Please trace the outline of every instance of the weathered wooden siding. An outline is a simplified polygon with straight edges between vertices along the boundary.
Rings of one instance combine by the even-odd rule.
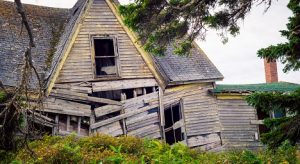
[[[122,106],[114,106],[108,105],[95,109],[96,117],[99,117],[109,113],[112,113],[117,111],[121,111],[120,115],[113,117],[104,119],[91,124],[91,128],[93,131],[111,135],[113,136],[126,135],[142,137],[155,138],[161,138],[158,111],[159,102],[158,97],[158,92],[151,93],[140,96],[130,99],[122,101]]]
[[[223,145],[224,143],[224,148],[230,148],[249,147],[249,148],[257,146],[259,143],[255,138],[256,133],[258,133],[258,125],[253,125],[249,122],[252,120],[257,120],[256,110],[250,106],[243,100],[239,100],[219,99],[218,102],[219,110],[219,114],[221,125],[221,134]]]
[[[186,142],[189,147],[201,147],[205,150],[216,148],[221,146],[220,133],[220,124],[218,116],[218,112],[217,108],[216,99],[208,94],[208,89],[212,88],[211,84],[200,84],[194,85],[181,86],[173,88],[167,89],[164,94],[163,101],[164,105],[166,106],[177,101],[181,100],[183,104],[183,112],[187,138]]]
[[[93,62],[90,35],[109,35],[116,36],[118,40],[119,55],[120,71],[120,78],[144,78],[153,77],[153,76],[146,64],[126,33],[104,0],[95,0],[91,6],[88,10],[85,18],[84,18],[82,26],[69,55],[60,73],[59,77],[58,82],[65,82],[86,81],[93,80]]]

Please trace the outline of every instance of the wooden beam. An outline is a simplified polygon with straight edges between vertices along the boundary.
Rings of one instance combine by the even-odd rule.
[[[136,110],[126,113],[120,115],[106,120],[102,121],[92,124],[91,123],[91,128],[93,129],[109,124],[131,116],[147,111],[154,108],[158,107],[158,104],[151,104],[153,105],[146,106]]]
[[[66,130],[69,131],[70,131],[70,117],[71,116],[67,115],[67,121]]]
[[[78,117],[78,121],[77,130],[77,134],[80,135],[81,127],[81,117]]]
[[[164,129],[165,123],[164,109],[163,100],[163,91],[161,87],[159,87],[159,105],[160,117],[160,121],[162,128],[163,129]]]
[[[137,89],[133,89],[133,97],[136,98],[137,96]]]
[[[136,88],[149,87],[158,86],[158,85],[155,79],[136,79],[132,80],[124,80],[110,81],[92,82],[92,86],[93,92],[105,91],[116,90],[127,89]]]
[[[60,99],[50,99],[50,101],[49,102],[47,98],[43,104],[43,109],[37,109],[45,112],[56,113],[69,115],[80,116],[90,116],[91,114],[91,107],[90,105],[82,104],[75,102],[68,101]]]
[[[93,128],[92,130],[91,125],[95,123],[95,116],[93,113],[90,118],[90,124],[89,131],[89,135],[91,135],[93,131]]]
[[[51,96],[56,97],[57,97],[73,101],[84,101],[100,103],[115,105],[122,105],[122,103],[118,101],[102,98],[94,97],[86,95],[88,94],[78,93],[74,92],[63,89],[57,89],[52,91]]]
[[[57,113],[55,116],[55,127],[53,129],[53,133],[54,135],[58,134],[59,128],[59,116]]]
[[[122,119],[123,131],[123,133],[126,137],[127,133],[127,128],[125,119],[126,118]],[[126,100],[126,96],[123,95],[123,92],[121,95],[121,101]],[[121,110],[121,114],[124,114],[125,112],[124,108],[122,106]]]
[[[120,111],[122,110],[122,106],[116,105],[107,105],[93,109],[95,110],[95,116],[98,117],[106,115],[111,113]]]
[[[92,88],[90,87],[86,87],[80,86],[80,84],[75,85],[67,84],[55,84],[54,88],[59,89],[66,89],[72,91],[81,93],[90,94],[92,93]]]

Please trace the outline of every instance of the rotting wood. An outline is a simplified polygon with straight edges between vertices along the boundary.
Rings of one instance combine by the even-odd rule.
[[[95,123],[95,117],[94,113],[92,113],[90,119],[90,123],[89,121],[90,124],[91,125]],[[89,129],[89,135],[91,135],[93,131],[93,130],[90,125]]]
[[[92,88],[88,87],[76,86],[77,85],[63,84],[55,84],[54,88],[57,89],[67,89],[71,91],[82,93],[86,93],[87,95],[87,93],[91,94],[92,92]]]
[[[111,113],[120,111],[122,110],[122,106],[116,105],[107,105],[93,109],[95,110],[95,116],[98,117],[106,115]]]
[[[136,130],[140,128],[142,128],[146,126],[155,124],[159,123],[158,116],[156,113],[152,113],[157,115],[152,115],[152,117],[148,118],[144,118],[146,119],[139,121],[141,122],[137,122],[132,124],[127,124],[127,128],[129,132],[130,131]],[[147,115],[143,117],[140,118],[143,118],[147,116],[149,115]]]
[[[158,107],[158,104],[153,104],[148,106],[147,106],[137,109],[137,110],[122,114],[118,116],[95,123],[90,125],[92,129],[94,129],[113,122],[118,121],[125,118],[141,113],[157,107]]]
[[[164,117],[165,119],[164,112],[163,97],[163,91],[161,87],[159,87],[159,103],[160,117],[160,122],[162,127],[166,126],[165,125],[165,120]],[[163,127],[162,129],[164,129]]]
[[[73,92],[71,91],[61,89],[57,89],[52,91],[51,96],[56,97],[57,97],[73,101],[83,101],[92,102],[108,104],[115,105],[122,105],[121,102],[113,100],[102,98],[95,97],[89,96],[86,94]]]
[[[180,128],[184,126],[184,120],[182,119],[174,123],[172,127],[174,130]]]
[[[59,116],[57,113],[55,116],[55,127],[53,129],[53,133],[54,135],[58,134],[59,128]]]
[[[156,83],[155,79],[134,79],[132,80],[125,80],[111,81],[93,82],[92,83],[93,92],[105,91],[114,90],[126,89],[135,88],[150,87],[157,86],[157,81]]]
[[[70,131],[70,117],[71,116],[67,115],[67,123],[66,130],[69,131]]]
[[[125,117],[123,120],[122,118],[123,132],[126,137],[127,133],[127,129]],[[121,101],[122,101],[126,100],[126,94],[125,93],[123,94],[122,92],[121,97]],[[124,108],[122,106],[121,110],[121,114],[124,114],[125,112]]]
[[[114,121],[116,122],[113,122],[104,126],[102,126],[98,128],[97,129],[96,131],[101,133],[108,134],[112,136],[118,136],[123,134],[123,131],[119,121]]]
[[[42,110],[42,111],[46,112],[64,114],[78,116],[90,116],[91,112],[91,107],[90,105],[82,104],[75,102],[68,101],[59,99],[50,99],[49,103],[47,98],[47,100],[43,103],[44,107]]]
[[[77,134],[80,135],[81,127],[81,117],[78,117],[77,131]]]

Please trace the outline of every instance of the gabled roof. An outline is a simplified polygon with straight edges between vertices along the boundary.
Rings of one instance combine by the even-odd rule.
[[[15,4],[12,2],[4,1],[0,1],[0,7],[1,5],[0,14],[0,79],[4,85],[9,86],[16,86],[20,80],[20,75],[25,49],[28,45],[29,39],[24,28],[21,34],[22,27],[21,22],[21,18],[16,10]],[[25,10],[32,28],[35,41],[36,47],[32,49],[33,64],[37,69],[39,73],[43,76],[46,69],[48,69],[51,64],[51,60],[52,51],[55,50],[55,41],[63,29],[68,20],[69,9],[61,9],[37,6],[33,5],[24,5]],[[32,79],[32,83],[33,85],[37,84],[36,79]]]
[[[24,5],[32,27],[37,46],[34,57],[34,62],[38,67],[38,71],[42,74],[47,83],[48,93],[51,90],[60,70],[70,51],[72,45],[79,30],[82,19],[92,1],[83,0],[79,0],[72,9],[60,9],[30,5]],[[105,0],[125,30],[150,69],[160,84],[165,83],[170,83],[205,82],[210,82],[224,78],[221,74],[199,47],[195,43],[191,56],[187,57],[177,56],[173,55],[171,49],[168,50],[165,57],[155,57],[144,51],[142,47],[137,42],[135,34],[126,27],[122,21],[121,15],[119,16],[114,4],[109,0]],[[12,2],[0,1],[1,6],[0,13],[0,26],[5,27],[0,29],[0,65],[0,79],[5,85],[16,86],[19,77],[18,70],[12,74],[12,70],[18,67],[22,58],[24,48],[28,43],[26,33],[22,33],[21,37],[17,36],[21,29],[21,21]],[[2,8],[4,5],[4,11]]]
[[[290,92],[300,88],[300,84],[291,83],[285,82],[280,82],[276,83],[270,83],[252,84],[217,84],[215,89],[212,89],[211,92],[215,94],[222,93],[242,93],[261,92]]]
[[[75,23],[79,18],[82,10],[86,2],[86,0],[78,0],[77,2],[70,11],[69,14],[69,20],[67,24],[64,29],[64,31],[60,38],[58,45],[56,47],[56,51],[53,56],[52,60],[51,67],[47,72],[46,78],[49,78],[57,66],[57,65],[61,58],[68,43],[68,42],[74,33],[74,29],[77,27]]]
[[[204,52],[194,42],[191,52],[190,56],[182,56],[174,54],[174,48],[171,46],[169,46],[163,57],[155,57],[156,61],[161,69],[167,77],[169,82],[174,84],[192,82],[203,81],[207,82],[210,81],[214,81],[223,79],[222,75],[214,65],[208,58]]]
[[[67,24],[56,48],[56,51],[53,57],[51,67],[48,71],[45,78],[46,82],[46,94],[49,94],[59,74],[59,72],[66,59],[68,54],[70,51],[71,44],[78,33],[79,25],[79,20],[80,20],[83,13],[84,8],[86,7],[87,1],[88,0],[78,0],[77,2],[71,10],[69,14],[69,19],[68,24]]]

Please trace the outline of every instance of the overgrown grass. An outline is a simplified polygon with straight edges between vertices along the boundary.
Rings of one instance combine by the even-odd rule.
[[[51,136],[45,136],[43,139],[31,142],[28,146],[36,153],[33,156],[27,149],[22,149],[18,152],[14,154],[0,151],[0,159],[4,159],[2,155],[7,155],[3,163],[7,163],[11,161],[14,163],[92,163],[90,164],[109,163],[123,164],[130,163],[134,164],[153,163],[181,163],[203,163],[207,164],[220,163],[241,163],[251,164],[270,163],[290,163],[295,164],[300,163],[296,156],[296,148],[286,143],[275,151],[269,151],[253,152],[245,150],[243,151],[235,151],[216,153],[204,152],[200,152],[191,149],[181,144],[177,144],[170,146],[157,140],[148,140],[131,137],[120,137],[116,138],[105,135],[98,134],[90,137],[78,138],[73,135],[67,137]]]

